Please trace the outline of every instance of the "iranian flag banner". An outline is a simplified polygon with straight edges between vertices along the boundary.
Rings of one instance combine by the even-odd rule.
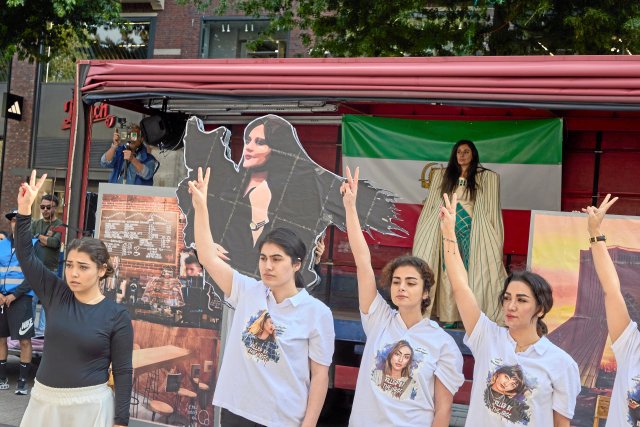
[[[481,165],[500,174],[502,210],[538,210],[559,211],[561,201],[562,149],[562,120],[556,119],[481,121],[433,121],[400,119],[345,115],[342,120],[343,164],[351,168],[360,167],[360,178],[369,180],[376,187],[385,189],[395,195],[400,218],[396,223],[408,231],[408,238],[387,237],[376,233],[375,238],[378,243],[395,246],[411,247],[416,224],[423,203],[430,189],[423,186],[422,176],[427,182],[432,168],[446,167],[454,143],[462,139],[472,140],[478,149]]]

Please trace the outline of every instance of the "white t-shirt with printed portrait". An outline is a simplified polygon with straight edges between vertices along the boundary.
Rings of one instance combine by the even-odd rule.
[[[625,330],[612,345],[617,365],[617,371],[614,383],[606,426],[611,427],[640,427],[640,332],[636,323],[631,321]]]
[[[391,426],[430,426],[433,420],[435,407],[434,394],[435,377],[437,377],[451,393],[455,394],[464,381],[462,372],[463,358],[453,338],[432,321],[425,319],[408,329],[398,312],[390,307],[386,301],[378,294],[371,305],[368,314],[361,314],[362,322],[367,339],[359,371],[352,411],[349,423],[350,427]]]
[[[332,363],[335,335],[332,315],[328,307],[304,290],[278,304],[269,289],[261,282],[234,271],[231,296],[226,300],[236,308],[228,335],[219,377],[213,399],[213,404],[227,409],[237,415],[266,426],[300,426],[305,414],[310,384],[309,359],[327,367]]]
[[[464,342],[472,351],[475,361],[472,390],[469,409],[465,426],[471,427],[480,426],[487,427],[510,426],[553,426],[553,411],[569,419],[573,418],[577,396],[581,390],[579,370],[574,360],[564,351],[544,337],[523,352],[515,353],[516,344],[506,328],[499,326],[482,314],[470,336],[465,336]]]

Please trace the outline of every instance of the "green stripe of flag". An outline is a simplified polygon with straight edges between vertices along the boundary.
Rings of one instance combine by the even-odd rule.
[[[362,157],[404,160],[423,160],[447,162],[454,143],[461,139],[468,139],[475,143],[479,151],[481,163],[541,164],[560,165],[562,161],[562,119],[556,119],[482,121],[454,121],[416,120],[344,115],[342,122],[343,155],[347,157]]]

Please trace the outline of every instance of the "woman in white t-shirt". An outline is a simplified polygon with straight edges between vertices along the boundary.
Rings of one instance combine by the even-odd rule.
[[[595,268],[603,290],[608,329],[617,365],[617,371],[613,387],[606,427],[640,427],[640,332],[636,323],[631,320],[620,286],[620,281],[613,262],[607,249],[605,236],[601,231],[601,224],[608,209],[617,201],[617,197],[613,198],[608,194],[599,207],[590,206],[583,210],[588,216],[588,230],[590,237],[591,251]]]
[[[397,257],[383,268],[381,280],[382,288],[388,289],[395,309],[390,307],[378,292],[370,252],[361,229],[356,207],[358,168],[353,177],[347,167],[347,180],[341,187],[346,214],[347,233],[357,269],[359,304],[363,326],[367,339],[360,367],[349,425],[353,427],[388,426],[411,426],[420,425],[444,427],[449,425],[453,396],[464,381],[462,370],[462,356],[453,338],[432,321],[422,318],[429,304],[429,290],[433,283],[433,273],[423,260],[410,256]]]
[[[222,407],[222,425],[227,426],[315,426],[325,399],[328,386],[328,371],[332,360],[335,338],[332,315],[328,307],[308,294],[306,290],[297,288],[295,284],[303,285],[299,270],[304,264],[306,249],[301,239],[288,229],[276,228],[262,236],[258,245],[260,281],[243,275],[232,269],[225,261],[224,250],[212,241],[207,204],[209,168],[204,177],[199,167],[197,180],[188,183],[195,212],[195,239],[199,260],[224,293],[226,300],[236,309],[227,338],[221,369],[212,404]]]
[[[579,371],[576,363],[569,355],[546,338],[547,328],[542,320],[553,304],[552,288],[541,276],[527,271],[512,273],[506,279],[499,299],[506,328],[491,321],[481,311],[473,292],[469,287],[467,274],[462,261],[455,236],[455,217],[457,198],[454,194],[451,202],[445,193],[445,203],[440,212],[446,272],[452,285],[454,296],[466,331],[465,342],[472,352],[475,360],[472,391],[466,426],[498,427],[519,425],[568,427],[574,414],[576,399],[581,389]]]

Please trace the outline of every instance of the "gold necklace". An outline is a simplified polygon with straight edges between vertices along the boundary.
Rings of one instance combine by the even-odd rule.
[[[518,353],[526,351],[529,347],[539,341],[540,338],[537,338],[536,340],[528,344],[524,345],[522,345],[517,342],[516,343],[516,352]]]

